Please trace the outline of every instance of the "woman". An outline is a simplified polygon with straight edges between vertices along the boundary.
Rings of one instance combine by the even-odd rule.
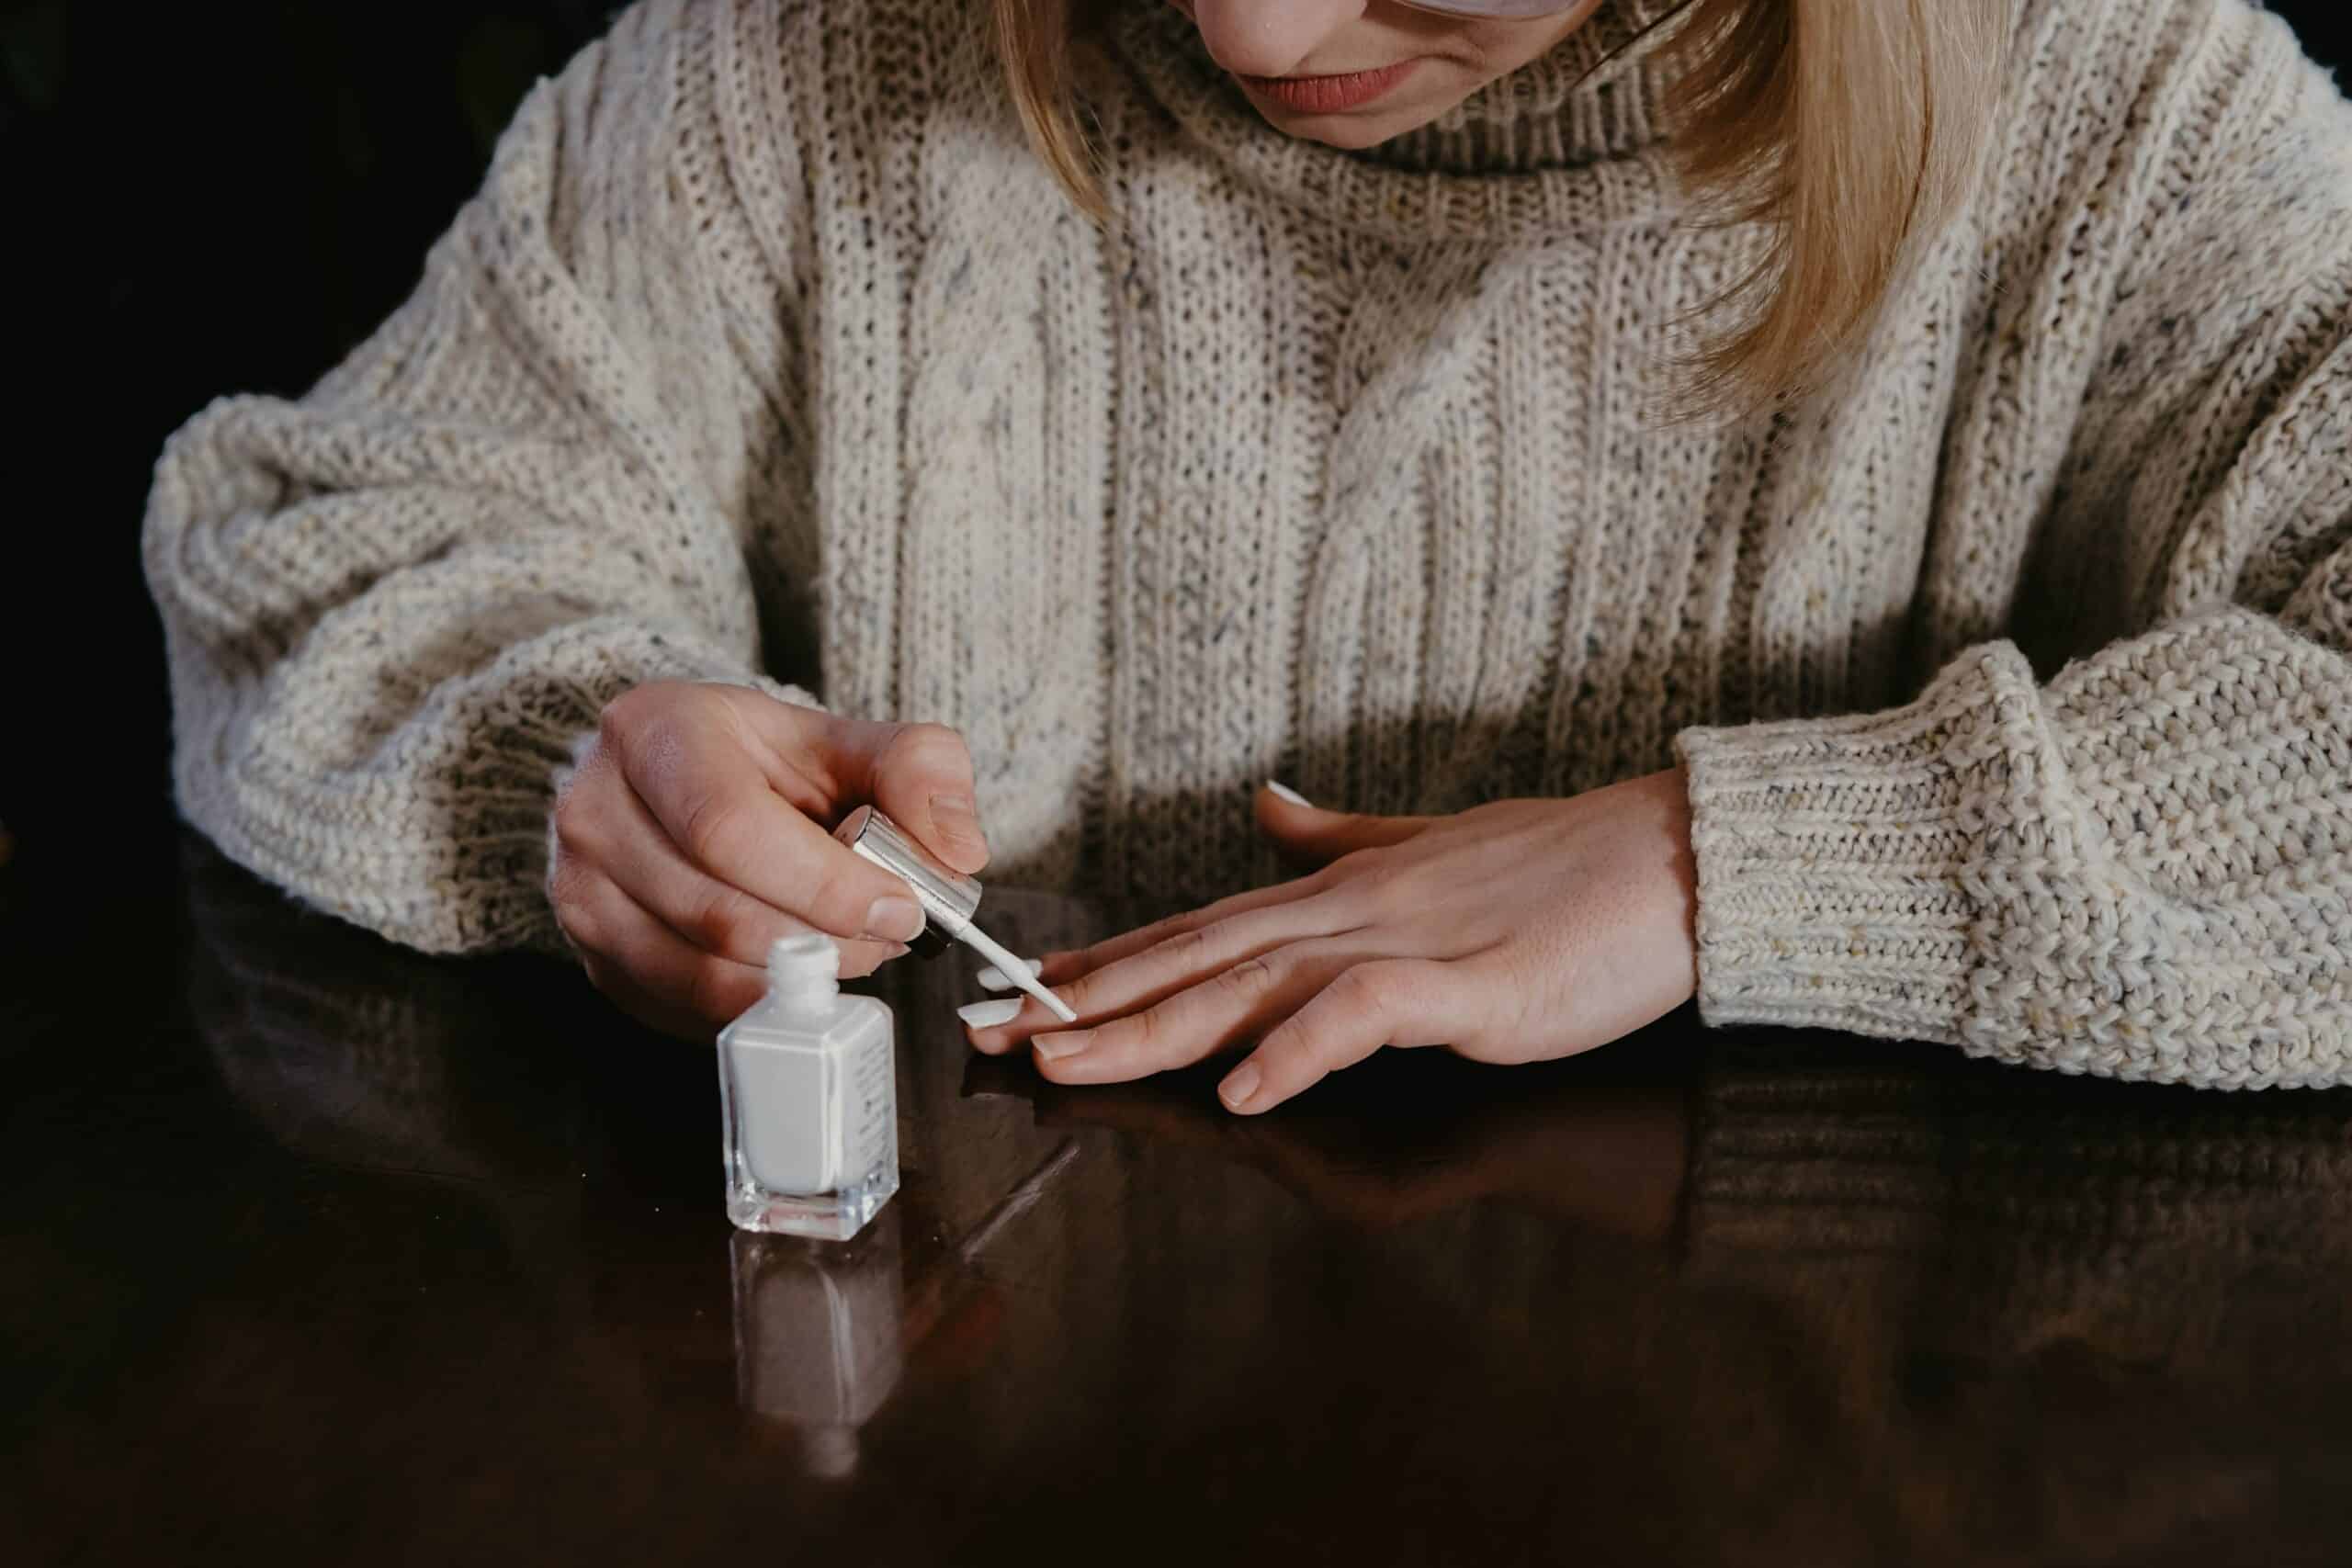
[[[568,942],[620,1006],[679,1034],[701,1034],[755,998],[768,942],[809,925],[842,937],[851,973],[893,956],[919,914],[824,829],[871,798],[963,870],[1201,902],[1198,913],[1048,962],[1080,1029],[1029,1009],[973,1036],[1067,1083],[1123,1079],[1243,1047],[1219,1094],[1253,1113],[1386,1043],[1518,1060],[1597,1046],[1695,998],[1705,1021],[1824,1024],[2062,1070],[2228,1087],[2335,1084],[2347,1076],[2352,912],[2352,115],[2280,23],[2238,0],[1459,0],[955,5],[949,0],[649,0],[527,103],[410,302],[302,400],[223,400],[175,436],[157,473],[145,550],[170,637],[183,808],[233,856],[316,905],[427,950]],[[1274,882],[1275,852],[1324,869]]]

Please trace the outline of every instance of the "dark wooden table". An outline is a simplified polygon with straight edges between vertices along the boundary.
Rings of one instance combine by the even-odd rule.
[[[1688,1013],[1580,1061],[1501,1071],[1424,1053],[1374,1060],[1267,1119],[1237,1122],[1214,1104],[1212,1072],[1112,1089],[1062,1090],[965,1050],[948,1008],[971,997],[967,964],[897,964],[879,987],[899,1010],[904,1189],[872,1232],[847,1248],[735,1235],[721,1217],[716,1079],[709,1053],[645,1036],[547,961],[433,962],[301,912],[194,845],[80,921],[0,889],[0,1060],[7,1069],[0,1233],[0,1549],[12,1562],[1110,1563],[2344,1563],[2352,1549],[2352,1099],[2339,1093],[2219,1096],[2060,1078],[1964,1062],[1951,1052],[1779,1032],[1705,1032]],[[997,931],[1030,952],[1110,929],[1135,912],[992,889]]]

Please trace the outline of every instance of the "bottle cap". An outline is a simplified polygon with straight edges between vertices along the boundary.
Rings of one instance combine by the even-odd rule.
[[[908,945],[928,957],[942,953],[973,919],[982,897],[982,885],[939,862],[883,812],[871,806],[861,806],[834,830],[834,837],[857,853],[903,879],[910,886],[925,915],[925,927]]]

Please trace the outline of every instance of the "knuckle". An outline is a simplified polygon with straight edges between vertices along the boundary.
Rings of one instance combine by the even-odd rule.
[[[729,711],[723,696],[714,688],[671,681],[637,686],[610,702],[599,712],[598,740],[631,778],[662,782],[673,774],[712,719],[723,722]]]
[[[550,884],[550,904],[560,930],[574,946],[589,952],[602,949],[605,932],[579,872],[560,869]]]
[[[576,790],[569,790],[558,797],[550,812],[552,858],[556,867],[582,852],[583,812],[578,802]]]
[[[1376,1016],[1385,1011],[1396,999],[1396,981],[1393,972],[1375,963],[1354,966],[1343,972],[1333,983],[1334,1003],[1351,1013],[1361,1016]]]
[[[1217,978],[1218,987],[1238,999],[1252,1000],[1273,989],[1280,977],[1277,966],[1267,955],[1261,954],[1247,958],[1222,972]]]
[[[605,944],[605,933],[600,923],[582,908],[559,906],[556,912],[557,924],[568,941],[583,954],[593,954],[601,952]]]
[[[916,750],[937,750],[962,755],[967,753],[966,743],[959,731],[948,726],[934,722],[919,722],[906,726],[897,738],[898,742]]]
[[[582,781],[577,781],[557,799],[552,813],[553,830],[560,859],[589,853],[596,844],[595,818],[592,788],[582,786]]]
[[[681,818],[683,841],[681,847],[699,864],[708,868],[723,861],[741,818],[741,803],[734,795],[715,790],[699,795],[687,804]]]
[[[1100,977],[1103,971],[1097,967],[1083,975],[1054,987],[1069,1006],[1083,1019],[1098,1010],[1095,999],[1101,988]]]
[[[1128,1045],[1146,1059],[1157,1059],[1164,1053],[1169,1043],[1168,1021],[1161,1008],[1156,1006],[1131,1016],[1124,1024]]]
[[[582,964],[585,975],[594,989],[608,997],[613,995],[616,976],[614,967],[604,959],[592,953],[583,955]]]
[[[869,901],[859,899],[857,885],[839,868],[828,865],[812,871],[802,881],[804,906],[798,912],[842,936],[861,935]]]
[[[1338,869],[1339,862],[1329,862],[1295,879],[1292,884],[1304,901],[1329,893],[1344,879]]]
[[[1299,1015],[1294,1015],[1265,1034],[1254,1054],[1255,1058],[1272,1067],[1283,1067],[1301,1061],[1311,1061],[1316,1054],[1313,1037],[1308,1024],[1302,1022]]]
[[[1217,942],[1213,933],[1217,928],[1202,925],[1182,931],[1163,942],[1161,956],[1169,963],[1189,972],[1211,964],[1216,956]]]
[[[656,683],[633,687],[605,704],[598,714],[598,734],[602,739],[625,751],[642,736],[662,707],[662,692]]]
[[[715,885],[703,891],[688,912],[685,933],[697,946],[713,953],[730,952],[749,944],[754,933],[746,900],[732,889]]]
[[[884,748],[881,758],[886,767],[934,767],[968,774],[972,768],[966,739],[955,728],[937,723],[908,723],[898,728]]]
[[[1355,852],[1363,856],[1350,874],[1358,892],[1376,909],[1388,915],[1411,910],[1419,896],[1408,886],[1408,874],[1391,858],[1369,850]]]

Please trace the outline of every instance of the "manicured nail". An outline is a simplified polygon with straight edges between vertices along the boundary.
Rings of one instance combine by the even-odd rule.
[[[1007,991],[1014,988],[1014,982],[994,964],[979,969],[977,976],[978,984],[983,988],[991,991]],[[1031,976],[1041,975],[1044,963],[1043,959],[1028,959],[1027,963]]]
[[[1091,1042],[1091,1031],[1073,1031],[1043,1034],[1034,1037],[1032,1043],[1037,1055],[1047,1061],[1058,1060],[1076,1054],[1085,1049]]]
[[[886,896],[876,900],[869,909],[865,921],[865,931],[873,937],[892,942],[910,941],[923,930],[924,919],[920,905],[910,898],[895,896]]]
[[[1238,1111],[1244,1109],[1259,1089],[1261,1078],[1261,1069],[1255,1063],[1245,1063],[1227,1077],[1219,1087],[1218,1093],[1221,1100],[1228,1109]]]
[[[986,845],[972,797],[959,795],[938,795],[932,797],[930,807],[933,822],[944,836],[978,850],[985,850]]]
[[[992,1029],[1011,1022],[1022,1010],[1024,1004],[1023,998],[985,1000],[956,1009],[958,1017],[971,1029]]]
[[[1281,799],[1296,806],[1311,808],[1311,803],[1291,787],[1280,782],[1269,780],[1266,786],[1268,790]]]

